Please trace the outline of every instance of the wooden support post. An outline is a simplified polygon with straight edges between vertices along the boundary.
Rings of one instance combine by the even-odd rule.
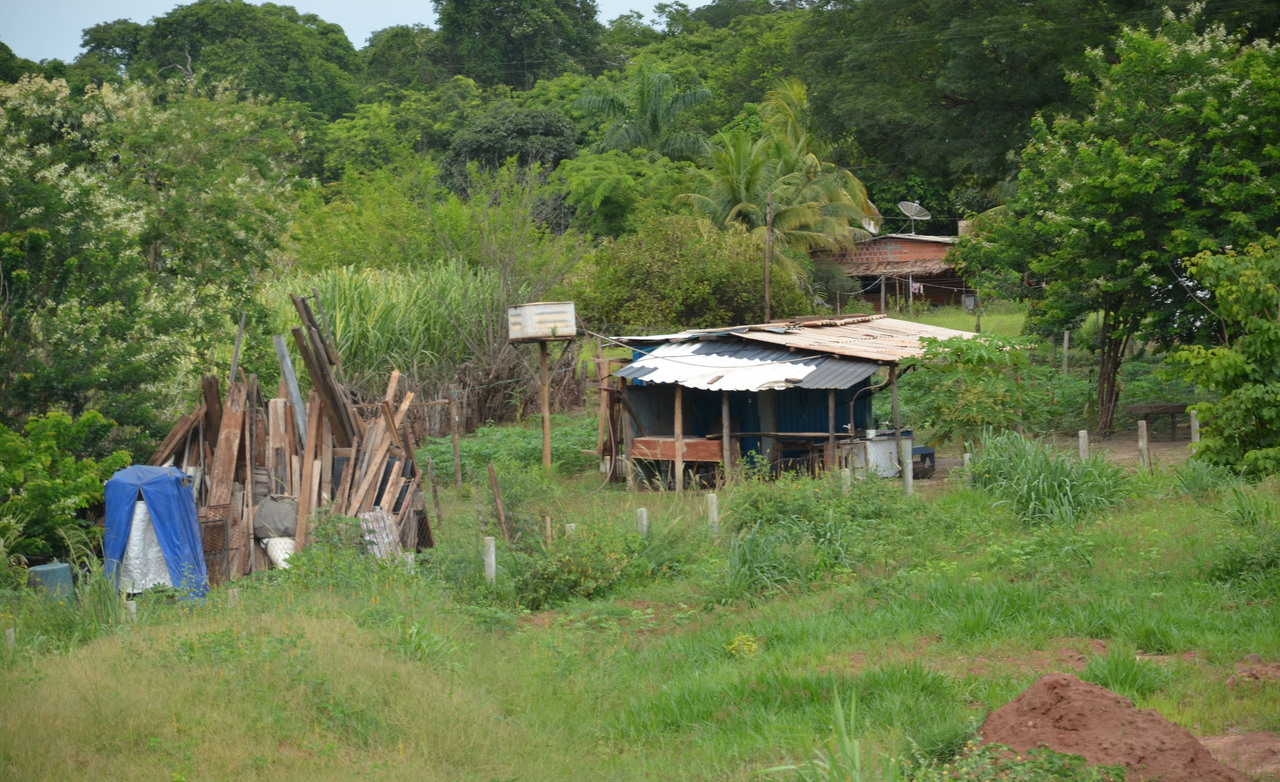
[[[493,465],[491,462],[488,466],[488,471],[499,524],[505,541],[510,545],[511,540],[501,499],[496,473]]]
[[[680,492],[684,490],[684,462],[683,401],[682,386],[676,384],[675,389],[674,418],[675,457],[674,467],[675,471],[675,491]]]
[[[1089,444],[1089,434],[1087,430],[1079,430],[1078,435],[1079,458],[1083,461],[1089,458],[1090,447]]]
[[[965,477],[966,486],[972,487],[973,483],[973,477],[971,465],[971,454],[966,451],[963,455],[963,466]]]
[[[645,508],[637,508],[637,526],[638,532],[641,537],[647,537],[649,533],[649,527],[648,510]]]
[[[486,583],[491,586],[495,584],[496,580],[496,551],[495,538],[491,536],[485,536],[483,540],[484,547],[483,551],[484,575]]]
[[[1190,436],[1191,442],[1196,443],[1200,442],[1200,434],[1197,410],[1189,410],[1190,426]]]
[[[708,522],[708,527],[711,535],[715,537],[719,535],[719,525],[718,498],[716,494],[712,493],[707,495],[706,500],[707,504]]]
[[[897,378],[897,369],[895,364],[889,367],[889,377],[891,388],[891,400],[892,422],[894,430],[895,440],[895,453],[900,455],[902,442],[901,433]],[[900,469],[905,469],[905,465],[900,465]]]
[[[621,467],[625,472],[626,487],[629,492],[636,490],[635,465],[632,456],[633,445],[632,420],[629,416],[624,416],[619,413],[619,424],[622,430],[623,442],[623,453],[621,457]],[[627,383],[621,383],[618,390],[619,398],[619,407],[627,407],[626,395],[628,387]]]
[[[428,455],[427,462],[428,475],[432,493],[433,503],[436,515],[437,526],[437,530],[442,529],[443,519],[443,515],[438,490],[438,486],[434,470],[434,466],[432,458]]]
[[[726,484],[730,481],[731,477],[732,446],[729,399],[727,391],[723,391],[721,400],[722,446],[722,458],[724,482]]]
[[[548,348],[547,342],[539,341],[540,361],[540,399],[542,418],[542,454],[544,470],[549,472],[552,466],[551,451],[551,437],[550,418]]]
[[[462,473],[460,460],[459,439],[459,431],[460,425],[458,407],[455,391],[456,387],[449,390],[448,404],[452,442],[455,482],[457,488],[462,487]]]
[[[1138,422],[1138,448],[1140,465],[1145,469],[1150,470],[1152,466],[1150,458],[1147,422],[1145,419]]]
[[[833,388],[828,390],[828,436],[825,449],[824,458],[824,469],[831,470],[835,465],[836,439],[836,408],[835,389]]]
[[[1062,352],[1062,374],[1068,374],[1069,362],[1070,331],[1065,329],[1063,333]]]
[[[882,314],[886,311],[886,301],[885,276],[881,275],[879,280],[880,292],[879,312]]]

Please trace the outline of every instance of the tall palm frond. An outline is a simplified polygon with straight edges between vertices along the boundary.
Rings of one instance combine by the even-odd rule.
[[[641,66],[634,71],[623,91],[589,92],[579,99],[579,106],[613,120],[599,143],[594,146],[593,151],[624,150],[640,147],[676,160],[696,160],[707,152],[706,138],[696,130],[680,129],[680,115],[710,99],[710,92],[705,89],[680,90],[670,74]]]

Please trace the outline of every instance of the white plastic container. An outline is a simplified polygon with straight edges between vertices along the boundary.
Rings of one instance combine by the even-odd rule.
[[[576,335],[576,318],[574,302],[537,302],[508,307],[509,342],[553,341],[573,339]]]

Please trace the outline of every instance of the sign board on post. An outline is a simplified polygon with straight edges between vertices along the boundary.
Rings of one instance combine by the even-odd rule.
[[[509,343],[538,342],[540,351],[540,395],[543,430],[543,463],[546,470],[551,470],[549,378],[547,343],[551,341],[567,341],[576,338],[576,317],[574,302],[537,302],[508,307]]]
[[[576,338],[576,318],[574,302],[537,302],[508,307],[509,342],[517,343],[522,342],[567,341]]]

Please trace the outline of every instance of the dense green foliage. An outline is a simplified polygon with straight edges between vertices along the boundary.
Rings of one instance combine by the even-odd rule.
[[[1167,18],[1159,33],[1126,28],[1116,41],[1114,58],[1100,49],[1089,52],[1087,74],[1074,82],[1092,101],[1088,112],[1080,117],[1038,118],[1032,123],[1033,139],[1023,152],[1019,191],[1005,216],[992,218],[990,229],[961,250],[968,267],[991,273],[988,284],[1031,302],[1030,325],[1042,335],[1077,326],[1092,313],[1102,312],[1098,396],[1100,428],[1110,431],[1119,398],[1118,373],[1128,342],[1138,339],[1161,345],[1207,337],[1199,327],[1203,315],[1201,295],[1186,279],[1185,260],[1199,252],[1244,243],[1280,226],[1280,159],[1274,154],[1280,134],[1276,108],[1280,106],[1280,50],[1266,43],[1249,45],[1215,25],[1196,33],[1196,18]]]
[[[719,230],[701,219],[674,215],[645,219],[635,233],[604,244],[577,283],[576,297],[584,317],[615,331],[653,328],[725,326],[763,321],[763,284],[764,248],[759,240],[740,229]],[[779,257],[774,263],[771,286],[772,316],[777,317],[806,313],[813,308],[794,273],[784,267]]]
[[[1221,394],[1217,400],[1200,404],[1197,408],[1205,423],[1205,433],[1196,454],[1215,464],[1237,466],[1244,471],[1263,476],[1280,472],[1280,366],[1275,359],[1280,353],[1280,294],[1274,282],[1280,278],[1280,241],[1269,237],[1238,250],[1229,249],[1224,254],[1202,253],[1188,263],[1188,273],[1214,295],[1215,312],[1224,336],[1224,345],[1210,348],[1199,345],[1184,346],[1174,357],[1194,382]]]
[[[104,482],[113,472],[131,463],[130,455],[124,451],[107,454],[102,451],[102,444],[113,424],[95,411],[88,411],[75,420],[63,413],[52,413],[27,421],[24,435],[0,425],[0,525],[11,527],[12,533],[0,546],[9,557],[45,558],[52,554],[66,556],[69,552],[69,539],[77,539],[73,530],[89,528],[89,522],[79,517],[81,512],[103,501]],[[6,558],[0,560],[0,567],[7,566]]]

